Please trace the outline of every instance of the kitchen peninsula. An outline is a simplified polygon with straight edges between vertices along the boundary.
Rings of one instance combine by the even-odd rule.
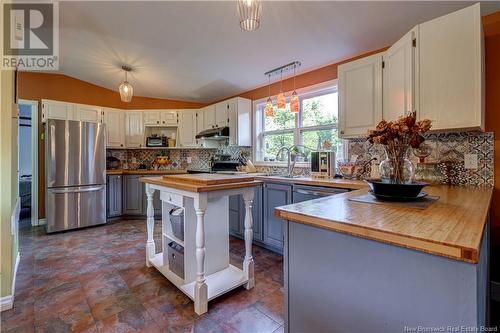
[[[285,221],[285,332],[311,331],[402,332],[411,327],[438,327],[457,326],[477,328],[487,323],[487,300],[489,233],[488,213],[492,196],[492,189],[440,185],[426,187],[425,192],[440,198],[425,209],[419,209],[392,205],[355,202],[349,199],[368,193],[365,189],[276,208],[275,215]]]
[[[254,264],[252,256],[252,202],[254,194],[253,187],[262,185],[260,181],[256,181],[253,176],[243,176],[212,174],[190,174],[186,175],[171,175],[160,177],[145,177],[140,180],[146,184],[147,208],[147,227],[146,264],[156,268],[179,289],[194,301],[195,312],[200,315],[208,311],[208,301],[213,299],[235,288],[244,285],[248,290],[254,287]],[[229,264],[229,196],[242,195],[245,203],[245,256],[242,270]],[[159,190],[162,208],[162,242],[163,252],[156,253],[154,238],[154,215],[153,194]],[[180,227],[172,222],[172,210],[182,210]],[[180,250],[174,253],[170,251],[173,243]]]

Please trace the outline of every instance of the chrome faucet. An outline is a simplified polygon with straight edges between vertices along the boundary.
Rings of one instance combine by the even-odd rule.
[[[276,159],[278,160],[280,155],[284,151],[288,152],[287,153],[287,174],[284,176],[288,178],[293,178],[293,170],[295,166],[296,161],[294,158],[292,162],[292,149],[302,147],[311,150],[310,148],[303,145],[294,145],[290,147],[281,147],[278,151],[276,155]],[[303,155],[305,154],[301,154],[299,151],[299,154]]]

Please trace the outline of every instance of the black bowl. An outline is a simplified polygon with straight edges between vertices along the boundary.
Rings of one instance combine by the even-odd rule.
[[[422,182],[414,182],[410,184],[399,184],[387,183],[383,182],[379,179],[366,179],[371,189],[374,194],[389,197],[396,197],[415,198],[419,195],[421,191],[428,183]]]

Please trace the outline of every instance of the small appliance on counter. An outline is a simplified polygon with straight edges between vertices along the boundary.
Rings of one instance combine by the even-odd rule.
[[[211,162],[211,170],[214,172],[237,172],[237,168],[241,165],[241,161],[238,159],[231,159],[231,155],[226,155],[218,154],[220,155],[215,155]]]
[[[153,135],[146,138],[146,147],[168,147],[168,137]]]
[[[317,178],[334,178],[336,174],[335,156],[335,152],[331,151],[311,151],[311,176]]]

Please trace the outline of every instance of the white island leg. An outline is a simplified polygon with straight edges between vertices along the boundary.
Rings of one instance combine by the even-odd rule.
[[[151,188],[149,184],[146,184],[147,206],[147,234],[146,257],[146,264],[149,268],[151,265],[150,261],[154,258],[156,252],[154,238],[154,215],[153,198],[153,194],[155,190]]]
[[[243,197],[245,205],[244,233],[245,247],[245,256],[243,264],[243,270],[245,274],[249,281],[245,284],[245,289],[250,289],[254,287],[255,282],[254,275],[254,262],[252,254],[253,228],[252,205],[254,194],[254,188],[250,188],[245,190]]]
[[[208,287],[205,280],[205,233],[204,229],[205,225],[205,213],[207,206],[207,198],[206,194],[199,194],[194,201],[194,206],[196,214],[196,232],[195,232],[197,275],[194,294],[194,305],[196,314],[201,315],[208,311]]]

